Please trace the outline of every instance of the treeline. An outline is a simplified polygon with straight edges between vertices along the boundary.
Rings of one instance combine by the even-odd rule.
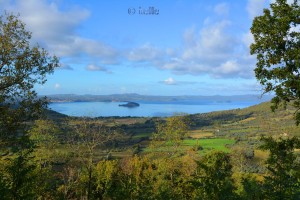
[[[0,166],[0,193],[2,199],[300,199],[300,164],[295,149],[300,148],[300,141],[296,138],[281,139],[263,138],[261,149],[270,152],[265,162],[265,172],[260,174],[247,172],[247,157],[252,157],[246,151],[239,156],[237,148],[230,153],[213,151],[201,156],[197,148],[191,148],[183,152],[181,148],[182,141],[187,135],[189,121],[183,116],[171,117],[158,124],[149,147],[153,150],[139,154],[134,154],[118,159],[113,159],[109,151],[118,147],[122,140],[127,140],[121,130],[115,130],[90,120],[72,120],[65,122],[61,125],[48,120],[37,120],[28,133],[28,147],[14,152],[13,150],[3,153]]]

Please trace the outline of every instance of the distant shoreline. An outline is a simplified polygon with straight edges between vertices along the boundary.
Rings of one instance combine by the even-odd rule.
[[[55,95],[47,95],[49,103],[61,103],[68,102],[66,103],[77,102],[157,102],[174,103],[190,101],[200,101],[219,102],[223,102],[246,101],[252,101],[263,102],[271,100],[273,96],[267,95],[263,95],[261,99],[259,95],[242,95],[222,96],[218,95],[210,96],[194,96],[190,95],[176,96],[153,96],[149,95],[129,94],[124,94],[102,95],[86,95],[64,94],[59,94]]]
[[[49,104],[49,108],[57,112],[70,116],[75,116],[80,117],[84,116],[95,117],[121,116],[142,117],[165,117],[180,113],[190,114],[203,113],[215,111],[227,110],[234,109],[239,109],[254,105],[261,103],[257,101],[242,101],[224,102],[220,103],[216,102],[199,102],[137,102],[142,106],[135,107],[132,109],[125,109],[128,107],[123,108],[119,106],[121,104],[118,102],[60,102],[56,103],[54,102]]]

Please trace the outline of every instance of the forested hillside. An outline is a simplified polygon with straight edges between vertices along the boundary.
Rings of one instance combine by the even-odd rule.
[[[176,116],[169,118],[127,118],[123,117],[105,118],[78,118],[61,115],[50,110],[43,119],[36,120],[29,132],[30,139],[34,144],[34,148],[16,160],[11,160],[13,155],[8,151],[2,151],[2,193],[9,199],[15,191],[20,189],[20,197],[26,194],[32,197],[47,197],[47,199],[79,199],[83,198],[94,199],[222,199],[234,198],[241,199],[274,199],[274,190],[282,195],[296,198],[300,191],[296,188],[299,163],[298,158],[299,140],[295,138],[299,133],[298,127],[294,125],[293,114],[294,110],[280,110],[274,113],[269,110],[270,103],[265,103],[249,108],[193,115]],[[26,181],[12,191],[9,185],[14,183],[15,175],[21,181]],[[290,186],[281,176],[290,177]],[[283,184],[284,191],[277,189],[277,184]],[[15,174],[15,169],[20,169],[19,173]],[[273,160],[274,155],[277,159]]]

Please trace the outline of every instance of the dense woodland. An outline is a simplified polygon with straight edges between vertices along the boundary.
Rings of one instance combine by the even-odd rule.
[[[288,32],[290,26],[299,25],[299,5],[297,1],[290,5],[284,0],[278,0],[271,4],[271,11],[265,8],[264,15],[255,18],[251,30],[254,37],[254,42],[251,47],[251,53],[257,55],[256,77],[264,87],[265,92],[274,91],[276,96],[269,102],[243,109],[192,115],[178,115],[167,118],[104,117],[92,118],[69,117],[46,109],[47,99],[39,98],[34,90],[35,84],[43,84],[46,80],[46,75],[51,74],[59,64],[59,59],[38,46],[30,45],[31,33],[26,31],[24,23],[19,20],[18,16],[8,13],[0,18],[0,199],[156,199],[281,199],[300,199],[300,160],[299,119],[300,95],[299,72],[299,32]]]
[[[14,152],[13,147],[1,151],[1,194],[4,199],[155,199],[298,199],[300,194],[299,186],[300,170],[299,154],[300,144],[298,127],[294,125],[292,110],[282,109],[275,113],[269,111],[270,103],[264,103],[250,108],[193,115],[186,115],[162,118],[72,118],[48,110],[43,118],[33,121],[28,130],[28,138],[31,146]]]

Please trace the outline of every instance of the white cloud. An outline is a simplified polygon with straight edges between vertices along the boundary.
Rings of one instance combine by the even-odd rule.
[[[61,87],[62,86],[58,83],[57,82],[54,86],[55,89],[60,89]]]
[[[86,66],[86,70],[91,71],[105,71],[105,72],[108,70],[103,67],[92,64],[90,64]]]
[[[111,46],[103,42],[82,37],[76,33],[77,30],[82,22],[87,19],[90,15],[89,11],[83,8],[73,6],[63,11],[58,8],[57,0],[51,2],[44,0],[18,0],[14,1],[10,1],[0,2],[0,7],[3,5],[7,9],[15,13],[20,13],[21,20],[25,22],[27,29],[32,32],[32,38],[34,43],[38,42],[44,48],[60,57],[69,56],[76,56],[85,55],[98,59],[100,58],[102,63],[110,63],[115,62],[116,57],[118,56],[118,52]]]
[[[219,15],[227,15],[229,12],[229,5],[226,3],[219,3],[221,4],[217,4],[214,8],[214,12]]]
[[[183,36],[185,45],[181,52],[178,56],[169,56],[162,64],[158,66],[159,68],[172,71],[177,74],[190,74],[194,75],[207,74],[215,78],[230,78],[234,77],[239,78],[252,78],[253,76],[254,59],[249,54],[249,49],[246,44],[251,41],[248,37],[249,41],[242,37],[235,37],[229,34],[226,30],[231,29],[231,21],[223,20],[215,23],[209,23],[198,32],[193,28],[187,30]]]
[[[226,29],[230,28],[230,21],[225,20],[209,25],[205,27],[199,32],[198,37],[196,37],[196,32],[187,34],[185,32],[185,38],[184,36],[186,47],[183,53],[183,58],[186,59],[212,59],[212,56],[214,60],[218,56],[227,56],[229,52],[232,52],[234,48],[237,43],[236,39],[225,32]],[[187,30],[190,32],[192,30]],[[189,37],[186,36],[191,36]]]
[[[262,14],[263,13],[263,9],[266,2],[266,0],[248,0],[247,7],[246,7],[248,14],[251,19],[257,16]]]
[[[176,74],[209,75],[214,78],[253,78],[254,76],[253,69],[255,65],[255,61],[254,57],[249,55],[249,45],[251,42],[251,34],[242,34],[234,36],[228,30],[232,29],[232,22],[224,19],[213,23],[212,21],[205,23],[202,29],[197,30],[194,26],[183,33],[183,48],[180,50],[167,48],[166,50],[153,47],[148,44],[133,50],[128,55],[128,59],[133,62],[144,62],[148,65],[157,67],[159,69],[171,71]],[[160,83],[169,84],[181,84],[181,82],[175,81],[172,77]]]
[[[234,74],[238,75],[238,73],[239,73],[241,69],[240,69],[236,60],[229,60],[223,63],[218,67],[214,69],[215,73],[215,74],[220,76],[223,75]]]
[[[134,49],[129,52],[127,56],[129,61],[135,61],[139,62],[155,60],[159,59],[162,55],[162,51],[157,48],[153,47],[149,44],[146,44],[138,48]]]
[[[202,28],[198,31],[195,26],[187,30],[183,35],[183,44],[181,48],[169,48],[163,49],[147,44],[131,49],[125,54],[125,58],[133,64],[143,62],[150,66],[156,67],[160,69],[172,71],[177,74],[208,75],[219,78],[238,77],[246,78],[253,77],[253,57],[249,56],[248,47],[251,42],[251,35],[247,34],[234,35],[229,33],[233,26],[231,22],[222,17],[222,21],[214,21],[214,18],[205,19]],[[100,65],[91,64],[86,66],[86,70],[93,71],[102,71],[109,72],[104,68],[100,66],[117,61],[121,53],[105,42],[82,37],[78,35],[77,30],[81,23],[88,18],[90,14],[88,10],[78,7],[73,7],[67,8],[63,11],[58,8],[57,1],[35,0],[0,1],[0,8],[3,4],[8,9],[20,13],[22,18],[33,33],[33,39],[57,55],[63,57],[72,57],[70,60],[78,58],[80,60],[82,55],[86,55],[88,58],[81,62],[96,63]],[[256,14],[265,0],[248,0],[247,9],[250,15]],[[229,6],[226,2],[214,6],[214,12],[223,16],[228,14],[229,10]],[[169,78],[165,83],[181,83]],[[71,69],[70,65],[61,65],[61,69]]]
[[[173,79],[175,78],[170,77],[166,79],[166,80],[158,82],[166,85],[187,85],[196,84],[200,82],[186,81],[180,81]]]
[[[110,46],[103,43],[102,42],[89,39],[83,38],[76,36],[74,36],[69,38],[71,43],[69,44],[65,43],[65,44],[52,43],[49,45],[50,49],[56,49],[55,51],[58,55],[65,56],[79,56],[83,54],[97,58],[101,59],[103,63],[114,63],[117,56],[117,51]]]
[[[164,81],[165,84],[170,85],[176,85],[176,81],[171,77],[165,80]]]

